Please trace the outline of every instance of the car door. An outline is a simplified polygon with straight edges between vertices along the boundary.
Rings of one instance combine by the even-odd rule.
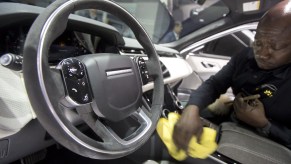
[[[246,24],[235,27],[221,32],[206,38],[202,40],[195,43],[181,51],[180,53],[187,52],[186,59],[189,64],[192,68],[193,72],[191,75],[184,79],[178,89],[178,98],[183,102],[187,102],[189,98],[190,93],[197,88],[206,80],[212,75],[216,74],[223,66],[227,64],[231,57],[241,51],[247,47],[251,46],[254,39],[255,31],[257,23],[249,23],[251,24]],[[232,92],[231,89],[228,89],[227,94],[232,96]]]

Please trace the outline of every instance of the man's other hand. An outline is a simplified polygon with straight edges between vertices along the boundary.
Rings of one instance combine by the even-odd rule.
[[[257,98],[252,100],[245,101],[243,98],[241,93],[239,93],[236,97],[234,101],[233,105],[235,112],[237,118],[242,121],[254,127],[258,128],[262,128],[266,126],[268,122],[268,120],[265,115],[265,112],[264,107],[261,101],[258,99]]]
[[[203,130],[202,123],[199,114],[199,109],[197,106],[193,105],[189,105],[184,109],[182,114],[180,118],[175,125],[173,135],[173,140],[176,146],[180,149],[182,149],[186,151],[187,152],[188,147],[190,140],[194,134],[197,138],[200,138],[201,135]]]

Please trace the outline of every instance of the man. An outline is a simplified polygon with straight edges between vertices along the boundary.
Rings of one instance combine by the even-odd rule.
[[[161,43],[167,43],[175,41],[179,39],[180,34],[182,30],[182,26],[181,22],[177,21],[176,20],[174,27],[173,26],[173,31],[171,31],[164,36],[160,42]]]
[[[267,12],[262,18],[259,23],[255,37],[253,49],[249,49],[233,57],[226,66],[221,69],[217,74],[211,77],[200,86],[197,90],[192,93],[188,103],[174,129],[173,138],[176,145],[180,148],[187,150],[188,144],[192,135],[200,136],[202,132],[202,123],[200,117],[201,110],[213,102],[231,86],[236,97],[233,103],[233,107],[236,118],[241,122],[257,129],[262,132],[271,139],[286,146],[291,150],[291,104],[290,100],[291,92],[291,1],[286,0],[279,3]],[[263,90],[260,97],[250,101],[244,101],[242,97],[256,94]]]

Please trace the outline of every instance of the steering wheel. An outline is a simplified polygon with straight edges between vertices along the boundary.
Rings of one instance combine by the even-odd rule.
[[[25,84],[30,101],[39,121],[42,125],[55,140],[70,150],[80,155],[96,159],[111,159],[121,157],[133,152],[145,143],[154,131],[162,110],[163,98],[163,78],[157,53],[149,37],[139,22],[124,9],[110,0],[58,0],[53,3],[41,13],[35,21],[30,29],[25,42],[24,51],[23,71]],[[50,66],[48,59],[49,49],[53,41],[65,31],[67,24],[69,15],[75,11],[88,8],[92,8],[105,11],[119,18],[131,28],[137,39],[143,47],[148,57],[146,64],[149,74],[153,79],[154,86],[152,102],[148,108],[142,100],[142,87],[141,76],[137,64],[128,56],[117,54],[93,54],[72,58],[63,59],[56,67]],[[113,122],[117,122],[128,118],[132,118],[138,122],[138,128],[125,137],[120,137],[110,126],[110,124],[105,124],[103,120],[109,120]],[[96,139],[85,134],[70,121],[65,114],[64,109],[74,111],[79,115],[82,120],[100,139]]]

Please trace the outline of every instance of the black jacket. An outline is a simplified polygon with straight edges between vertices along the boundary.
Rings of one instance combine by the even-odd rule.
[[[221,94],[225,93],[228,88],[231,87],[235,95],[241,92],[248,94],[255,94],[259,93],[261,95],[260,99],[264,105],[266,116],[271,123],[271,125],[269,137],[291,149],[291,64],[289,64],[273,70],[262,70],[257,66],[252,49],[247,49],[242,52],[232,57],[228,64],[223,67],[216,75],[212,76],[207,80],[196,90],[192,93],[188,103],[189,104],[197,105],[200,109],[204,109],[208,105],[215,101]]]

